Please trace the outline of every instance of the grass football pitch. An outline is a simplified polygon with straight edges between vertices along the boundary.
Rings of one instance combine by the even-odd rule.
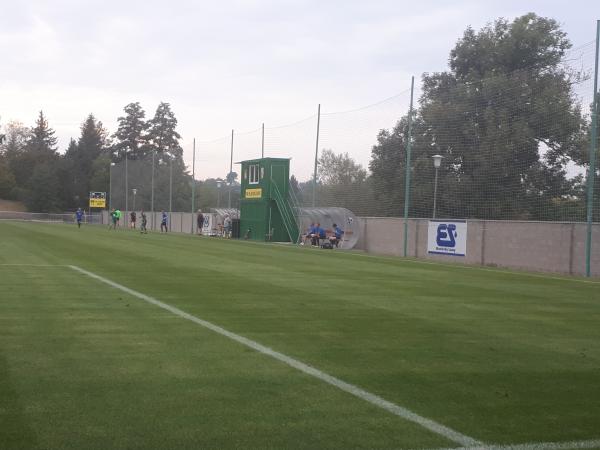
[[[230,241],[186,235],[139,234],[128,230],[108,231],[105,227],[0,222],[0,449],[333,448],[447,448],[464,447],[532,449],[600,448],[600,282],[439,264],[293,246]]]

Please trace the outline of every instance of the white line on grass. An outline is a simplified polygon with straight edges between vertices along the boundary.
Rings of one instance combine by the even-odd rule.
[[[600,440],[585,440],[581,441],[555,442],[541,442],[520,444],[508,445],[496,445],[474,446],[456,448],[434,449],[437,450],[573,450],[599,448],[600,446]]]
[[[40,264],[20,263],[0,263],[0,266],[9,266],[37,267],[68,267],[68,265],[52,264]]]
[[[402,418],[417,424],[439,435],[464,446],[479,446],[483,443],[434,421],[419,415],[401,406],[395,404],[356,386],[345,382],[304,363],[256,342],[227,330],[217,325],[199,318],[175,307],[160,301],[103,277],[73,265],[69,265],[70,268],[131,295],[204,327],[250,348],[280,361],[298,370],[325,382]]]

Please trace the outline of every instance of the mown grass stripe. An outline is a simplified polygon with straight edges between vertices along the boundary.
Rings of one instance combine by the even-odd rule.
[[[434,433],[464,446],[476,446],[484,444],[475,439],[413,412],[401,406],[397,405],[378,396],[328,374],[302,362],[242,336],[229,331],[219,326],[190,314],[182,310],[96,274],[70,264],[68,267],[87,276],[161,308],[190,321],[202,326],[252,349],[282,362],[300,371],[323,381],[341,390],[353,395],[393,414],[418,425]]]

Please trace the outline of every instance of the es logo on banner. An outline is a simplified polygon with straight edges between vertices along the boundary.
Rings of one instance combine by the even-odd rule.
[[[455,256],[466,256],[467,230],[467,225],[466,221],[446,221],[430,220],[428,228],[428,253],[433,254],[439,254]]]
[[[458,234],[456,230],[456,224],[440,224],[437,229],[437,234],[436,241],[438,246],[447,247],[456,247],[456,242],[455,238],[457,238]]]

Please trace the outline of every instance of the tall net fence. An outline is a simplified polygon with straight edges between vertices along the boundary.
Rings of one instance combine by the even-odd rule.
[[[189,210],[191,198],[191,185],[189,181],[182,183],[179,178],[172,179],[172,166],[167,162],[159,161],[155,159],[153,176],[152,157],[147,155],[147,158],[117,162],[111,167],[109,201],[109,207],[125,210],[167,211],[171,210],[176,211]]]
[[[65,223],[72,224],[76,223],[76,217],[74,213],[61,214],[45,213],[18,212],[4,211],[0,211],[0,220],[13,221],[39,222],[48,223]],[[87,224],[104,224],[103,215],[99,213],[90,214],[85,212],[82,219],[82,223]]]
[[[344,112],[329,112],[325,106],[316,114],[286,126],[266,126],[208,141],[196,140],[196,199],[191,205],[192,182],[190,176],[177,178],[176,187],[171,187],[169,163],[154,164],[154,210],[188,211],[192,208],[239,208],[239,161],[267,157],[291,158],[292,190],[299,207],[345,207],[359,216],[400,217],[408,203],[410,216],[467,219],[582,221],[586,220],[587,176],[589,157],[595,45],[590,43],[568,51],[557,68],[530,67],[507,73],[493,73],[479,78],[455,77],[447,73],[425,74],[417,85],[411,122],[411,160],[407,171],[410,89],[373,105]],[[129,210],[133,207],[132,188],[137,188],[136,208],[151,209],[151,161],[128,161]],[[113,206],[125,207],[125,168],[123,162],[112,168]],[[597,169],[593,201],[595,222],[600,220],[600,177]],[[317,150],[317,176],[314,180],[315,154]],[[406,190],[408,176],[410,189]]]

